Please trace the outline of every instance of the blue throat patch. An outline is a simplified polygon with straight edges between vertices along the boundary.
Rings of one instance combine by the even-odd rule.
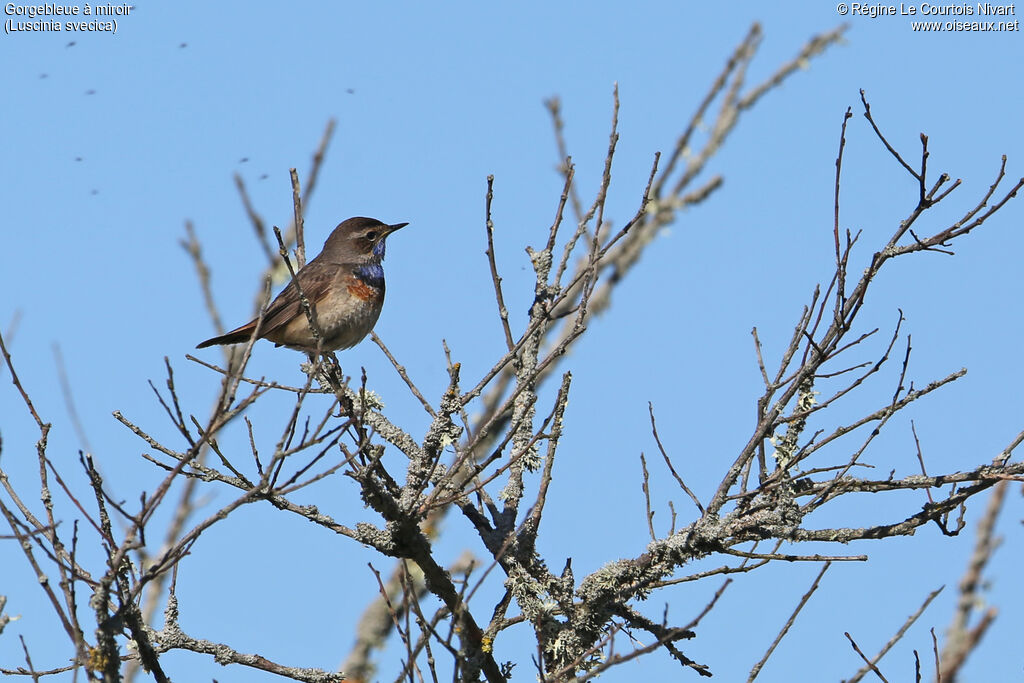
[[[384,284],[384,272],[380,261],[384,258],[385,252],[385,241],[382,240],[373,247],[373,260],[369,263],[358,266],[355,270],[356,275],[364,282],[371,287],[382,287]]]
[[[359,266],[355,269],[355,273],[363,282],[372,287],[381,287],[384,283],[384,274],[383,267],[378,263]]]

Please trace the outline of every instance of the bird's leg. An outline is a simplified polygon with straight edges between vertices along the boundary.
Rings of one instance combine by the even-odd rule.
[[[313,378],[317,383],[321,392],[326,393],[337,393],[338,389],[338,384],[336,380],[337,374],[333,371],[329,362],[324,362],[326,357],[318,357],[318,355],[313,353],[307,353],[308,361],[301,364],[300,368],[304,374]]]

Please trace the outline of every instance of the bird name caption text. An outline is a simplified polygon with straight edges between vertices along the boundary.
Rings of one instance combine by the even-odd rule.
[[[35,32],[105,32],[116,33],[118,29],[118,19],[128,16],[135,7],[128,4],[101,4],[65,5],[54,3],[23,5],[11,2],[4,5],[4,11],[7,17],[4,25],[6,33]]]

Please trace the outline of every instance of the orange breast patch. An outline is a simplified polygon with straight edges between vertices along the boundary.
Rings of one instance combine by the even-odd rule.
[[[375,300],[379,295],[379,291],[366,283],[358,277],[350,277],[347,283],[347,291],[355,297],[361,300]]]

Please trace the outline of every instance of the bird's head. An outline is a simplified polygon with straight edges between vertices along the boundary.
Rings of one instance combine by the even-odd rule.
[[[345,263],[378,262],[385,257],[385,240],[387,236],[408,224],[404,223],[389,225],[375,219],[363,217],[354,217],[344,221],[336,227],[326,241],[321,257],[330,262]]]

